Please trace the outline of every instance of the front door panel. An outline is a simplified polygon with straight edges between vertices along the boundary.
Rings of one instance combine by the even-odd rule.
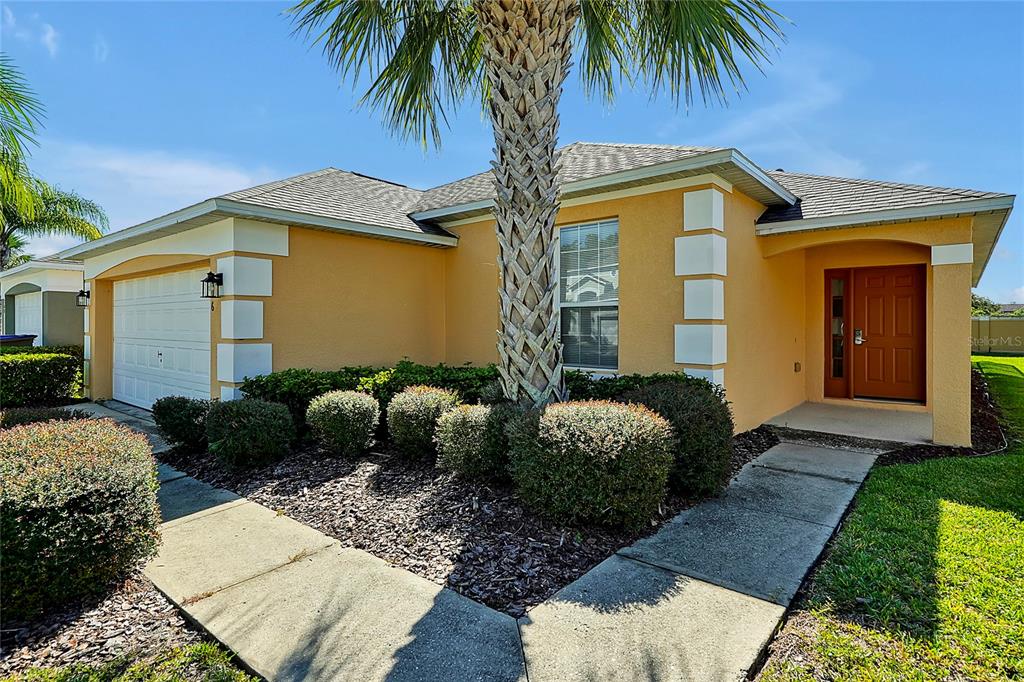
[[[923,265],[854,269],[853,284],[853,392],[855,397],[921,401],[925,398],[925,273]]]

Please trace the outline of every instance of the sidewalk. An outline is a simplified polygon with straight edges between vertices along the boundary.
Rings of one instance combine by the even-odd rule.
[[[874,454],[782,443],[746,465],[723,496],[686,510],[651,536],[609,558],[517,621],[359,550],[341,547],[335,540],[274,511],[161,466],[160,502],[164,517],[162,550],[145,570],[151,580],[194,619],[256,671],[270,680],[526,680],[531,682],[563,680],[738,680],[754,665],[800,585],[874,461]]]

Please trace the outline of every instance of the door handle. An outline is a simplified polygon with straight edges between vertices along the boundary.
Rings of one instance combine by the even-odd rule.
[[[854,345],[861,345],[867,341],[867,339],[863,337],[862,329],[854,329]]]

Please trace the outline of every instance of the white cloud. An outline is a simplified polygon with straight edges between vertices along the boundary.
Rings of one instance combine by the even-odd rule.
[[[51,24],[43,23],[41,29],[40,42],[47,50],[51,58],[56,58],[59,48],[59,41],[60,35]]]
[[[272,180],[282,176],[266,168],[246,169],[230,161],[197,155],[176,153],[160,150],[131,149],[67,142],[45,139],[33,156],[33,170],[40,176],[62,188],[72,190],[100,204],[108,213],[112,231],[131,226],[212,197]],[[53,237],[32,240],[30,251],[39,257],[70,247],[76,241]]]
[[[110,50],[109,45],[102,35],[97,35],[94,40],[93,46],[94,60],[98,63],[105,63],[109,56]]]

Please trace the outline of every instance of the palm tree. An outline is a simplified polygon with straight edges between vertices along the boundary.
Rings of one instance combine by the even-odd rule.
[[[9,236],[6,243],[7,251],[7,261],[4,269],[8,269],[16,267],[32,260],[33,255],[25,251],[28,245],[27,240],[19,235],[15,233]]]
[[[15,206],[24,214],[31,214],[35,207],[29,181],[29,175],[24,160],[27,155],[27,145],[35,143],[34,135],[43,112],[43,108],[8,55],[0,54],[0,208]]]
[[[667,88],[674,100],[690,103],[695,83],[704,99],[726,99],[726,82],[736,91],[743,83],[738,58],[760,65],[781,37],[780,16],[762,0],[302,0],[292,8],[297,30],[318,45],[341,76],[357,81],[365,68],[372,82],[362,101],[383,112],[388,126],[401,135],[440,144],[440,122],[470,94],[480,95],[491,120],[495,142],[494,172],[496,229],[499,252],[501,325],[498,347],[503,388],[509,399],[538,406],[564,396],[561,347],[557,326],[556,278],[557,236],[554,225],[559,206],[558,155],[559,100],[574,50],[578,51],[581,79],[587,92],[612,100],[617,79],[643,82],[653,93]]]
[[[3,223],[0,227],[0,270],[7,268],[11,253],[11,245],[31,237],[57,234],[74,236],[86,240],[98,239],[109,224],[105,213],[99,205],[71,191],[63,191],[35,177],[26,180],[30,193],[33,210],[29,212],[20,211],[16,206],[5,204],[2,208]]]

